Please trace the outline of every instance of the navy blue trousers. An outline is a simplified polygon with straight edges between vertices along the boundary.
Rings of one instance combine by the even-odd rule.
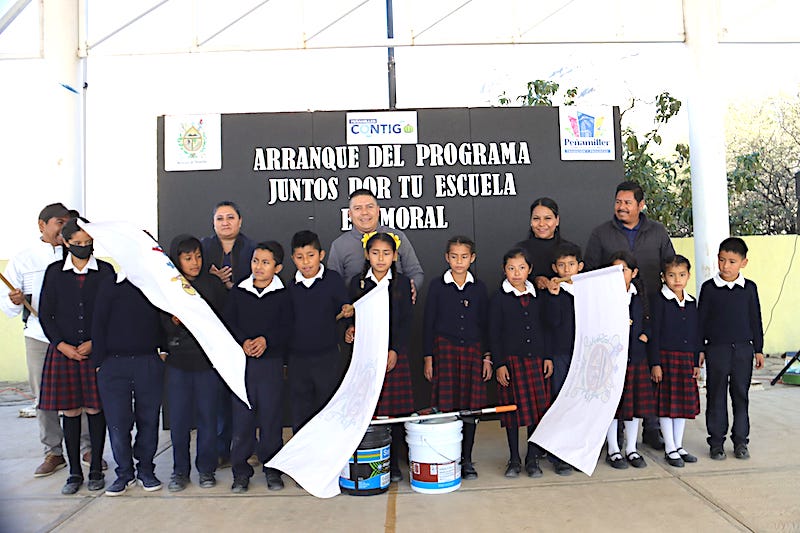
[[[293,424],[293,431],[296,432],[322,408],[332,397],[342,379],[342,359],[337,348],[331,352],[312,357],[292,357],[289,361],[289,377]]]
[[[153,474],[155,466],[153,461],[158,442],[159,413],[162,401],[164,364],[156,354],[145,355],[113,355],[104,360],[97,374],[97,380],[107,424],[112,451],[117,466],[115,470],[117,477],[129,480],[134,478],[134,457],[136,460],[136,470],[148,474]],[[132,446],[132,431],[135,423],[137,432],[135,442]]]
[[[232,424],[231,403],[235,396],[224,381],[218,377],[216,437],[217,449],[219,459],[227,460],[230,456],[232,433]]]
[[[722,447],[728,431],[728,420],[727,399],[730,394],[733,417],[733,423],[731,431],[731,439],[735,445],[749,443],[749,400],[748,393],[753,370],[754,349],[751,343],[736,343],[738,344],[710,345],[705,347],[707,380],[706,385],[707,395],[706,422],[708,434],[707,442],[712,447]]]
[[[257,456],[262,464],[272,458],[282,447],[282,425],[283,407],[282,403],[283,385],[283,362],[281,358],[248,358],[245,378],[248,397],[252,410],[248,408],[238,397],[232,399],[232,422],[233,432],[231,454],[232,469],[234,477],[252,477],[255,470],[246,462],[255,449]],[[256,427],[260,427],[258,440],[256,438]]]
[[[216,470],[218,457],[216,437],[219,378],[215,370],[189,371],[174,367],[167,367],[167,393],[169,405],[169,416],[170,430],[173,452],[173,474],[188,476],[191,470],[190,446],[191,430],[193,426],[197,428],[196,451],[195,465],[199,473],[212,473]]]
[[[551,395],[551,400],[554,401],[563,387],[567,375],[570,367],[572,354],[568,355],[559,355],[553,356],[553,373],[550,379]]]

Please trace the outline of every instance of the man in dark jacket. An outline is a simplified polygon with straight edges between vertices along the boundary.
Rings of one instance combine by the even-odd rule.
[[[661,285],[660,271],[664,260],[676,254],[665,227],[659,222],[649,219],[641,211],[645,208],[644,193],[638,182],[624,181],[617,186],[615,195],[614,218],[599,225],[592,231],[584,253],[585,264],[589,270],[608,266],[610,256],[615,252],[623,250],[630,251],[639,262],[639,276],[643,281],[648,298],[660,291]],[[658,420],[647,418],[644,423],[643,441],[656,449],[663,449],[664,445],[659,433]]]

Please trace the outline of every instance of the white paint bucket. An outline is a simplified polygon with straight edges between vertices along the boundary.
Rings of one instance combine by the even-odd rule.
[[[409,449],[410,483],[413,490],[420,493],[433,494],[447,493],[457,490],[461,484],[461,459],[462,421],[452,417],[405,423],[406,439]]]

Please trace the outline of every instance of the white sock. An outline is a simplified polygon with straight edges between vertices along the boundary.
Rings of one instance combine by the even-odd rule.
[[[681,448],[683,447],[682,443],[683,439],[686,422],[686,418],[677,418],[673,420],[673,437],[676,448]]]
[[[620,451],[617,438],[618,427],[618,423],[617,419],[613,419],[609,427],[607,434],[607,446],[608,454],[611,455],[621,452]]]
[[[634,418],[630,421],[626,420],[624,422],[624,429],[626,441],[626,456],[637,451],[637,447],[636,447],[639,428],[640,418]]]
[[[665,446],[665,450],[670,457],[674,459],[678,459],[677,455],[673,456],[672,454],[676,452],[677,446],[673,437],[674,420],[672,418],[664,417],[659,417],[659,423]]]

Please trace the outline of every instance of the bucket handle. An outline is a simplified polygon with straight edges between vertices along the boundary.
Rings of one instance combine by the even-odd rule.
[[[451,458],[441,452],[427,441],[427,440],[424,436],[420,438],[428,447],[443,458],[448,462],[459,462],[459,458]]]

